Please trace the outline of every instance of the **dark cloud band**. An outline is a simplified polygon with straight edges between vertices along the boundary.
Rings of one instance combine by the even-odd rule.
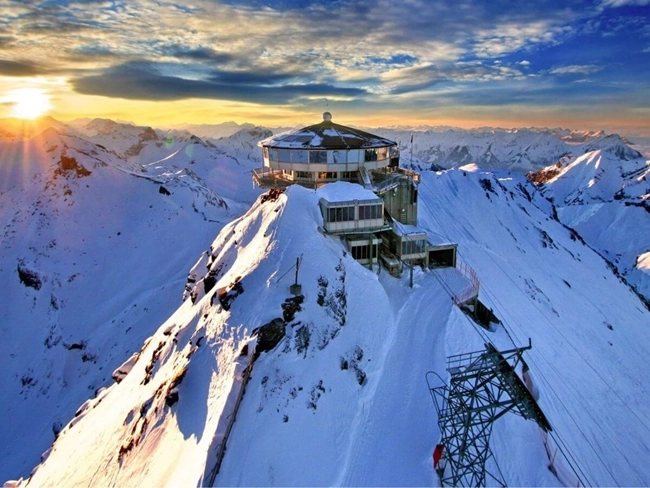
[[[138,100],[176,100],[194,98],[229,100],[258,103],[285,104],[306,97],[364,97],[367,93],[364,89],[351,87],[341,87],[325,83],[276,83],[287,80],[281,75],[267,76],[263,73],[238,73],[219,71],[213,71],[208,79],[191,79],[161,74],[158,66],[151,63],[128,63],[110,68],[100,73],[73,79],[73,86],[78,93]]]

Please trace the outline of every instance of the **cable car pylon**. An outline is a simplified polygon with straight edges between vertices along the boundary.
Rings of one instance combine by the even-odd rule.
[[[447,357],[447,371],[450,376],[448,385],[437,373],[431,371],[426,374],[426,379],[438,416],[438,421],[441,433],[441,440],[434,452],[434,465],[443,486],[485,486],[488,480],[505,487],[506,483],[495,461],[497,472],[486,470],[487,460],[494,457],[489,446],[493,423],[502,416],[511,411],[537,423],[546,432],[552,431],[551,425],[534,398],[515,371],[519,363],[525,364],[522,357],[524,351],[533,348],[529,338],[529,345],[499,352],[492,343],[485,343],[485,350]]]

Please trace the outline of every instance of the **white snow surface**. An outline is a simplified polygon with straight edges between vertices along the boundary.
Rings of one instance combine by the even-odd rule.
[[[414,169],[427,169],[433,165],[445,168],[458,167],[473,163],[484,169],[509,169],[523,174],[530,171],[534,171],[553,164],[568,153],[576,156],[599,149],[603,149],[625,159],[632,159],[642,156],[636,150],[631,148],[616,134],[608,135],[601,132],[580,134],[562,129],[542,129],[532,128],[504,129],[496,128],[462,129],[443,127],[441,128],[425,128],[421,130],[387,129],[375,129],[376,133],[398,142],[403,162],[411,160],[411,153],[414,160],[410,163]]]
[[[599,150],[590,152],[573,160],[567,159],[564,165],[550,167],[543,170],[553,177],[541,186],[542,194],[553,201],[561,221],[574,229],[594,248],[610,261],[636,290],[650,301],[650,276],[636,265],[650,249],[650,186],[648,182],[650,175],[650,161],[644,158],[628,160],[621,159],[610,152]]]
[[[155,172],[57,127],[0,144],[3,190],[0,194],[0,288],[0,325],[4,354],[0,355],[0,403],[3,417],[0,433],[0,478],[27,476],[62,427],[68,422],[80,404],[97,390],[112,383],[111,373],[136,350],[180,304],[188,266],[200,252],[208,248],[216,232],[241,212],[242,205],[222,198],[194,173],[186,169],[163,167]],[[160,194],[163,183],[170,195]]]
[[[644,282],[630,271],[648,277],[647,163],[602,133],[549,132],[583,156],[566,156],[559,176],[541,189],[553,200],[564,226],[554,218],[554,206],[520,175],[470,168],[421,175],[418,228],[458,245],[460,260],[472,266],[481,280],[480,298],[504,323],[483,332],[452,304],[449,293],[460,293],[471,284],[456,269],[414,270],[414,288],[408,288],[408,272],[400,280],[357,264],[337,239],[320,234],[319,192],[292,186],[276,200],[260,201],[234,221],[261,192],[250,185],[250,170],[261,163],[257,141],[269,133],[248,127],[222,140],[202,140],[181,131],[167,132],[98,120],[78,122],[73,129],[56,121],[21,132],[5,125],[0,132],[0,224],[2,232],[0,328],[6,352],[0,360],[1,449],[0,480],[26,478],[36,464],[30,486],[118,486],[205,485],[211,481],[218,449],[228,425],[255,340],[252,330],[282,316],[297,257],[303,256],[299,278],[305,298],[278,347],[258,357],[234,423],[216,485],[438,485],[430,457],[439,435],[435,410],[424,379],[427,370],[445,374],[446,356],[481,349],[487,340],[503,350],[532,341],[533,349],[525,354],[539,402],[555,429],[549,444],[553,457],[559,439],[587,485],[650,485],[644,465],[650,453],[649,386],[642,380],[650,343],[650,312],[592,248],[611,260],[640,292]],[[551,474],[540,428],[510,413],[496,422],[491,447],[509,485],[556,486],[563,483]],[[515,130],[515,144],[535,168],[555,151],[552,143],[527,146],[534,134],[546,141],[545,131]],[[498,141],[490,149],[494,164],[503,164],[498,142],[510,140],[497,129],[466,137]],[[557,452],[556,469],[572,477],[569,462]],[[218,296],[233,301],[224,307]],[[53,434],[65,425],[52,446]]]
[[[436,415],[424,378],[430,369],[444,376],[445,356],[481,349],[487,339],[503,350],[513,346],[502,325],[483,332],[451,303],[443,283],[458,282],[457,270],[416,271],[412,290],[407,281],[364,268],[352,259],[338,240],[319,233],[318,195],[310,190],[292,186],[275,201],[258,202],[246,215],[225,226],[211,246],[210,272],[218,281],[206,294],[201,280],[196,283],[196,304],[188,300],[147,341],[129,375],[88,403],[60,434],[46,460],[37,467],[30,485],[205,485],[214,464],[215,447],[221,439],[247,356],[241,354],[254,329],[282,315],[281,305],[288,295],[293,273],[281,278],[302,254],[299,281],[306,301],[286,327],[287,335],[276,348],[257,358],[231,433],[216,484],[220,486],[436,485],[430,454],[439,437]],[[650,391],[641,374],[650,342],[650,313],[594,252],[528,199],[533,188],[520,176],[455,171],[423,174],[420,190],[420,227],[442,233],[460,246],[460,257],[475,269],[482,281],[481,298],[505,324],[517,345],[534,344],[526,356],[543,411],[592,484],[647,485],[650,479],[643,466],[650,449],[647,409]],[[495,423],[491,447],[509,485],[560,486],[560,482],[550,473],[539,427],[512,414]],[[220,289],[232,291],[237,280],[243,289],[226,310],[216,297]],[[163,401],[182,371],[178,401],[170,407]]]
[[[359,201],[374,200],[379,201],[380,199],[374,192],[366,189],[360,185],[349,182],[340,181],[325,185],[317,190],[319,197],[324,198],[329,202],[337,202],[358,200]]]

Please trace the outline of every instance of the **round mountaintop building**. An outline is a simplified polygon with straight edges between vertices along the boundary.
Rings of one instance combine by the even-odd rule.
[[[334,123],[330,112],[324,112],[322,122],[300,129],[272,136],[258,143],[263,152],[263,168],[256,170],[254,176],[260,186],[271,186],[296,183],[308,186],[317,186],[334,181],[344,181],[363,182],[365,172],[399,165],[399,148],[396,142],[361,130]]]

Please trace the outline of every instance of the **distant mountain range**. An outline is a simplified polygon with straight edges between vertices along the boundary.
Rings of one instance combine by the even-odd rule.
[[[252,330],[284,315],[290,279],[281,277],[303,253],[301,276],[305,299],[286,320],[285,342],[257,359],[217,482],[228,485],[294,485],[435,484],[430,455],[438,435],[433,407],[423,377],[428,370],[444,372],[446,355],[483,348],[483,340],[446,296],[446,273],[415,270],[415,288],[383,272],[378,276],[354,262],[338,241],[319,233],[318,194],[298,187],[270,199],[251,184],[250,171],[262,165],[258,142],[278,130],[235,123],[160,129],[101,119],[86,119],[64,124],[48,117],[33,122],[0,120],[0,330],[5,352],[0,358],[0,413],[0,480],[26,478],[37,464],[32,484],[203,484],[209,481],[215,453],[248,352]],[[650,186],[648,161],[619,135],[558,129],[517,129],[390,128],[370,130],[400,143],[403,165],[421,170],[420,225],[459,244],[460,256],[476,270],[482,282],[482,300],[495,311],[522,345],[532,337],[531,370],[541,393],[540,403],[593,484],[647,485],[650,481],[642,467],[650,436],[643,420],[650,390],[638,377],[650,345]],[[495,451],[512,485],[557,484],[535,425],[516,417],[495,428]],[[502,327],[485,334],[500,347],[512,346]],[[609,450],[611,462],[604,466],[598,453]]]

